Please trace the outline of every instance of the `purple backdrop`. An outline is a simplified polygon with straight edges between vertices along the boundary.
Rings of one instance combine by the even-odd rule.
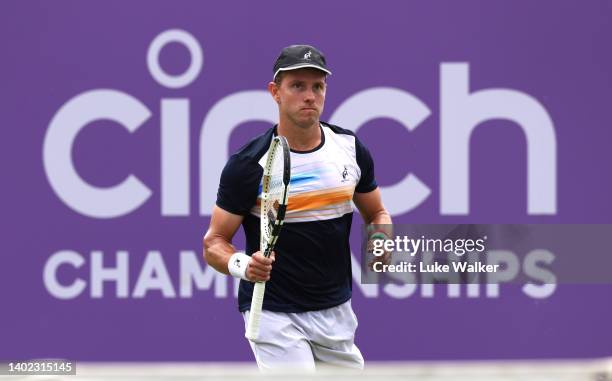
[[[3,2],[0,6],[0,90],[2,190],[2,265],[0,269],[0,358],[62,357],[100,361],[208,361],[252,359],[236,306],[233,285],[204,272],[197,287],[187,269],[194,270],[193,258],[200,258],[202,236],[209,222],[200,184],[215,191],[218,177],[199,173],[205,162],[222,165],[226,158],[214,156],[215,146],[233,151],[268,126],[272,100],[259,107],[266,94],[256,93],[241,103],[230,96],[250,91],[263,91],[272,74],[272,62],[282,47],[294,43],[310,43],[325,51],[332,71],[323,118],[354,129],[372,152],[387,206],[393,209],[395,221],[407,223],[611,223],[610,137],[612,3],[608,1],[464,1],[347,3],[317,1],[291,6],[279,1],[260,3],[233,0],[214,4],[193,1]],[[450,297],[445,287],[437,287],[432,297],[417,289],[364,288],[355,283],[353,304],[360,321],[357,340],[367,360],[578,358],[612,355],[610,285],[560,285],[546,298],[530,297],[519,284],[502,286],[497,296],[486,295]],[[65,168],[56,158],[64,151],[84,183],[99,189],[113,187],[132,175],[152,193],[137,208],[105,219],[77,211],[61,198],[53,183],[66,184],[65,178],[46,169],[43,151],[54,118],[66,103],[104,88],[121,100],[106,113],[135,113],[139,103],[150,114],[132,134],[109,118],[98,118],[79,131],[69,151],[50,147],[49,167]],[[481,122],[469,141],[469,204],[467,212],[447,213],[442,209],[442,156],[457,154],[452,133],[471,116],[493,110],[527,110],[524,105],[535,108],[521,116],[531,123],[531,131],[547,131],[541,115],[549,116],[555,139],[534,140],[529,156],[526,127],[498,114]],[[154,38],[173,28],[192,34],[204,54],[202,69],[190,83],[177,89],[163,86],[154,79],[147,64],[147,52]],[[181,115],[187,115],[189,143],[179,141],[171,156],[179,161],[187,151],[189,167],[166,167],[167,173],[188,173],[188,197],[179,189],[185,178],[170,184],[183,211],[162,214],[161,109],[176,99],[177,113],[166,110],[167,126],[180,125]],[[233,116],[229,111],[213,112],[224,100],[238,117],[229,137],[200,152],[203,124],[212,131],[220,124],[203,122],[212,115]],[[174,42],[162,49],[158,62],[169,76],[180,76],[192,63],[186,46]],[[534,186],[533,202],[543,208],[556,197],[549,212],[528,212],[528,156],[542,159],[537,178],[552,179],[552,189]],[[451,92],[460,88],[461,74],[450,74],[451,68],[467,68],[469,91],[508,89],[499,98],[482,91],[483,103],[457,103]],[[414,187],[391,188],[411,173],[430,193],[412,208],[405,207],[416,193]],[[105,282],[102,290],[94,291],[95,276],[105,275],[93,263],[102,256],[105,268],[115,267],[120,282]],[[75,108],[52,129],[61,135],[81,111],[86,117],[98,109],[95,102],[88,107]],[[428,116],[409,132],[396,113],[416,121],[419,108]],[[110,211],[113,203],[89,201],[85,208]],[[358,253],[360,218],[354,217],[353,250]],[[451,164],[446,190],[459,189]],[[358,108],[346,101],[371,89]],[[449,132],[449,150],[442,149],[442,124]],[[351,126],[350,117],[362,113],[373,116]],[[553,154],[541,142],[555,146]],[[53,259],[65,261],[54,269]],[[243,246],[241,233],[235,243]]]

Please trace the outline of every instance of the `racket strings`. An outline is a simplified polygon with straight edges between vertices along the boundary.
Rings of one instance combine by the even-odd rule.
[[[268,175],[264,175],[262,187],[262,217],[264,227],[261,232],[266,242],[270,242],[274,225],[276,224],[280,205],[284,203],[284,199],[285,185],[283,181],[284,169],[284,161],[282,148],[277,146],[275,150],[269,153],[274,155],[267,168]]]

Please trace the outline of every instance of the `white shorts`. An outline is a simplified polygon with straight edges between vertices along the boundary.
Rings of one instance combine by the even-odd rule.
[[[254,342],[249,341],[260,370],[267,370],[287,368],[306,370],[314,370],[317,364],[363,369],[364,361],[359,349],[354,343],[355,331],[357,327],[357,319],[351,307],[350,300],[338,306],[322,310],[297,313],[286,313],[263,310],[260,325],[259,338]],[[249,311],[242,313],[245,323],[245,330],[248,321]]]

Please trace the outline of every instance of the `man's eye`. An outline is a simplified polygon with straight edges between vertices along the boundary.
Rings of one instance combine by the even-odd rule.
[[[292,86],[292,87],[298,89],[296,88],[301,88],[301,84],[297,83],[294,83]]]

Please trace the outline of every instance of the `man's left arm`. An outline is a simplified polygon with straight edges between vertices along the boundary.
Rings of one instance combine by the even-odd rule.
[[[371,191],[366,193],[354,192],[353,200],[366,224],[377,225],[391,225],[392,221],[390,215],[383,205],[380,190],[378,187]]]
[[[368,225],[372,225],[367,229],[369,236],[369,240],[391,238],[393,234],[392,227],[392,220],[390,215],[383,205],[380,190],[378,187],[369,192],[365,193],[354,192],[353,201],[357,207],[364,221]],[[387,265],[390,261],[390,253],[387,253],[378,258]]]

